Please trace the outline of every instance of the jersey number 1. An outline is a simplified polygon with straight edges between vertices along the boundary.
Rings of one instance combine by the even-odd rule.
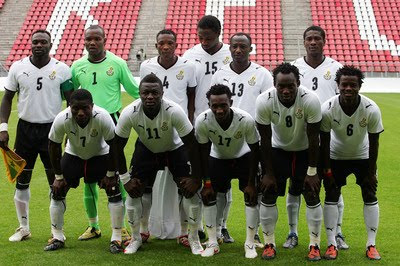
[[[91,73],[93,74],[93,81],[92,85],[96,85],[97,83],[96,76],[96,72]]]

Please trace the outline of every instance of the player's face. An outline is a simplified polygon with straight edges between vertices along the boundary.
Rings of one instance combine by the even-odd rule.
[[[150,110],[158,110],[161,104],[161,100],[163,95],[163,91],[162,88],[159,83],[147,83],[145,82],[141,84],[139,91],[141,100],[145,109]]]
[[[219,34],[210,29],[203,29],[199,28],[197,29],[198,37],[199,41],[203,49],[206,51],[212,50],[214,48],[219,44]]]
[[[85,47],[89,54],[89,55],[94,56],[101,54],[104,52],[104,47],[106,40],[101,29],[87,29],[85,33]]]
[[[304,46],[306,50],[307,55],[313,56],[322,55],[323,53],[323,48],[325,44],[325,41],[319,31],[311,30],[306,33],[304,41]]]
[[[50,36],[49,36],[45,33],[38,32],[32,36],[32,41],[31,45],[32,53],[35,57],[43,57],[43,56],[47,57],[49,54],[50,50],[52,46]]]
[[[282,104],[290,105],[294,103],[297,93],[297,89],[299,85],[296,80],[295,74],[291,73],[288,74],[278,73],[275,86],[277,90],[278,97]]]
[[[173,35],[171,34],[160,34],[157,39],[156,47],[160,56],[164,57],[173,58],[175,54],[175,51],[177,47],[177,45]]]
[[[217,121],[222,122],[226,121],[230,117],[230,113],[231,101],[226,94],[221,94],[223,95],[210,95],[209,102],[210,109],[211,109],[215,116]]]
[[[88,124],[91,117],[92,117],[93,103],[92,103],[88,100],[74,100],[72,101],[71,102],[71,112],[73,117],[77,123],[80,127],[84,127]]]
[[[360,88],[359,82],[357,76],[341,76],[340,81],[338,87],[339,87],[340,95],[342,102],[349,103],[353,103],[357,102],[359,92]]]
[[[230,50],[233,61],[240,63],[241,62],[246,62],[248,61],[250,52],[252,51],[252,46],[251,48],[250,42],[246,36],[242,35],[238,36],[234,36],[231,40],[230,45]]]

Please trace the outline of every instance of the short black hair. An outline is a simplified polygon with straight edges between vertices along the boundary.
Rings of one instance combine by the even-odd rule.
[[[230,43],[231,43],[233,38],[236,36],[245,36],[249,41],[251,47],[252,44],[252,39],[250,35],[250,34],[242,32],[240,32],[233,34],[230,38]]]
[[[153,73],[151,73],[142,78],[139,85],[139,90],[143,82],[144,83],[158,83],[160,87],[160,88],[164,88],[163,87],[161,80]]]
[[[31,39],[35,34],[39,33],[43,33],[48,35],[51,41],[51,35],[49,31],[43,29],[39,29],[35,31],[31,34]]]
[[[304,41],[306,37],[306,33],[310,31],[316,31],[320,32],[321,36],[325,42],[325,40],[326,34],[324,30],[319,26],[313,25],[309,27],[304,31],[303,35],[303,39]]]
[[[74,91],[73,91],[70,97],[70,102],[72,103],[74,101],[79,101],[86,100],[90,101],[91,105],[93,103],[93,99],[91,94],[88,90],[84,89],[79,89]]]
[[[210,15],[206,15],[201,18],[198,23],[197,28],[204,29],[210,29],[214,32],[218,34],[222,33],[221,32],[221,24],[217,17]]]
[[[95,30],[100,29],[102,33],[102,37],[105,37],[105,32],[104,28],[99,25],[92,25],[88,27],[85,31],[85,32],[89,30]]]
[[[208,92],[207,90],[206,96],[209,101],[211,95],[221,95],[226,94],[230,100],[232,96],[232,95],[231,91],[228,86],[221,84],[216,84],[212,86],[211,87]]]
[[[293,73],[295,76],[297,84],[298,83],[300,83],[300,78],[299,69],[295,66],[289,63],[283,63],[279,65],[273,70],[273,77],[274,85],[276,84],[276,80],[278,73],[287,74]]]
[[[347,65],[344,66],[338,70],[337,69],[335,80],[338,85],[339,85],[341,77],[344,76],[356,76],[358,79],[359,86],[361,87],[362,83],[363,85],[363,80],[365,77],[364,73],[359,69],[353,66]]]
[[[156,36],[156,42],[158,39],[159,35],[164,34],[173,35],[175,43],[177,41],[177,37],[176,33],[172,30],[168,29],[164,29],[160,31],[159,31]]]

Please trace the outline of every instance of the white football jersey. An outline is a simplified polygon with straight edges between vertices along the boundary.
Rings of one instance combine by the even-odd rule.
[[[154,73],[162,81],[163,85],[164,93],[164,97],[169,99],[180,105],[185,112],[188,113],[188,108],[187,87],[196,87],[197,83],[195,74],[196,70],[195,65],[191,62],[180,57],[174,65],[167,69],[166,69],[158,63],[158,57],[154,57],[142,62],[140,68],[140,79],[144,78],[147,74]]]
[[[183,143],[180,137],[184,137],[192,131],[193,127],[186,114],[179,105],[167,99],[162,99],[161,108],[158,114],[155,118],[151,119],[146,116],[143,110],[142,100],[138,99],[123,109],[116,128],[116,134],[121,137],[125,138],[129,138],[131,127],[135,130],[140,140],[148,149],[154,153],[166,152],[174,150],[183,145]]]
[[[57,143],[62,143],[65,135],[67,135],[68,141],[65,150],[66,153],[76,156],[84,160],[97,156],[108,154],[109,150],[109,145],[105,142],[113,139],[115,135],[115,128],[113,120],[107,111],[100,107],[94,105],[91,119],[85,128],[81,128],[76,122],[72,115],[71,111],[69,107],[64,110],[57,115],[52,125],[49,135],[49,139]]]
[[[343,112],[339,102],[339,96],[334,96],[323,104],[322,111],[323,117],[321,125],[321,131],[327,132],[331,132],[330,153],[330,158],[337,160],[344,160],[365,159],[369,159],[369,146],[368,133],[379,133],[384,131],[382,122],[381,113],[379,108],[374,101],[360,94],[360,102],[358,107],[356,110],[350,117]]]
[[[254,119],[246,112],[240,109],[232,107],[233,117],[231,124],[227,130],[223,130],[218,123],[213,112],[209,109],[200,114],[197,118],[195,126],[197,139],[200,144],[204,144],[210,142],[211,140],[212,144],[210,156],[220,159],[231,159],[238,158],[251,151],[248,144],[253,144],[259,141]]]
[[[255,103],[257,98],[260,94],[273,86],[273,78],[270,72],[265,68],[255,63],[251,62],[249,66],[246,70],[239,74],[232,70],[230,64],[223,66],[213,75],[211,85],[218,84],[222,84],[228,86],[231,90],[232,93],[233,107],[237,107],[249,113],[253,117],[255,117]]]
[[[184,53],[183,58],[191,61],[195,64],[196,68],[196,75],[197,83],[195,103],[195,112],[194,116],[196,117],[202,112],[208,109],[208,101],[206,97],[206,93],[210,88],[212,76],[219,68],[230,63],[232,59],[231,58],[231,54],[229,50],[229,45],[224,44],[219,51],[212,55],[208,53],[202,48],[201,44],[198,44],[193,47]]]
[[[32,123],[51,123],[59,112],[62,110],[62,103],[61,84],[71,79],[71,72],[68,66],[52,57],[47,65],[39,69],[32,64],[29,57],[26,57],[13,63],[11,67],[6,80],[5,89],[10,91],[19,92],[18,99],[18,114],[19,118]]]
[[[292,62],[292,64],[299,68],[301,85],[305,86],[307,89],[312,90],[316,93],[319,98],[321,105],[327,100],[336,95],[339,94],[338,86],[335,80],[337,70],[342,67],[342,64],[333,59],[329,57],[325,57],[324,61],[320,65],[315,68],[311,67],[305,60],[305,57],[301,57]]]
[[[256,105],[256,122],[263,125],[271,125],[272,131],[272,147],[280,148],[286,151],[300,151],[308,148],[308,139],[306,131],[307,123],[316,123],[321,121],[321,107],[318,98],[315,93],[307,89],[301,85],[298,90],[294,104],[289,108],[282,105],[278,97],[276,88],[272,88],[263,93],[257,98]]]

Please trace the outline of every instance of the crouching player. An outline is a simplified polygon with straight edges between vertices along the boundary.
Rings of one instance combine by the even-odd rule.
[[[139,88],[140,99],[127,106],[123,111],[118,122],[116,130],[116,137],[119,169],[120,177],[128,194],[126,205],[129,222],[132,230],[132,240],[125,250],[125,254],[136,253],[143,243],[139,232],[141,219],[145,212],[142,208],[142,197],[144,193],[150,193],[158,171],[163,170],[167,167],[171,172],[179,190],[183,195],[183,208],[189,218],[189,227],[190,231],[188,239],[193,254],[198,255],[203,251],[197,232],[200,215],[200,206],[201,200],[198,191],[201,185],[199,164],[199,147],[195,137],[193,127],[184,111],[178,104],[163,98],[163,88],[161,80],[154,74],[149,74],[142,79]],[[132,128],[137,132],[138,136],[131,163],[131,172],[127,172],[125,156],[123,150],[128,140]]]
[[[92,96],[88,90],[80,89],[72,93],[69,107],[57,115],[49,133],[49,149],[50,157],[55,173],[50,209],[51,225],[53,238],[43,250],[48,251],[56,250],[64,247],[65,238],[63,234],[64,214],[66,207],[66,196],[69,189],[77,187],[82,176],[85,183],[91,183],[98,182],[101,188],[105,188],[108,198],[108,206],[111,218],[112,232],[110,247],[110,253],[118,253],[123,251],[121,244],[121,230],[123,219],[123,206],[118,184],[118,179],[115,174],[115,161],[113,156],[114,124],[108,112],[100,107],[94,106]],[[68,139],[64,154],[62,155],[62,144],[65,134]]]
[[[255,258],[257,255],[254,244],[254,238],[258,224],[257,212],[257,194],[255,183],[258,162],[257,158],[259,141],[254,119],[246,112],[238,108],[231,107],[232,103],[232,94],[229,88],[224,85],[218,84],[212,86],[207,93],[210,109],[200,114],[196,120],[196,135],[200,145],[202,166],[204,178],[204,186],[201,193],[204,205],[204,216],[209,239],[206,248],[201,255],[204,257],[212,256],[220,251],[216,236],[217,200],[216,193],[226,193],[230,188],[230,183],[232,178],[239,178],[239,188],[244,194],[246,209],[246,218],[247,234],[245,246],[245,258]]]
[[[379,134],[384,131],[379,107],[371,100],[363,95],[359,95],[359,91],[363,82],[364,75],[360,70],[350,66],[345,66],[337,71],[335,79],[338,85],[340,94],[333,97],[324,103],[322,107],[321,140],[321,147],[324,165],[324,185],[326,192],[324,211],[324,218],[328,244],[328,248],[324,257],[328,259],[335,259],[338,253],[335,239],[336,223],[338,216],[337,206],[342,186],[346,186],[346,178],[351,174],[355,174],[357,183],[361,188],[362,196],[364,203],[364,219],[368,237],[366,245],[366,256],[373,261],[381,258],[375,246],[375,241],[379,220],[379,207],[376,195],[377,185],[377,162],[379,142]]]

